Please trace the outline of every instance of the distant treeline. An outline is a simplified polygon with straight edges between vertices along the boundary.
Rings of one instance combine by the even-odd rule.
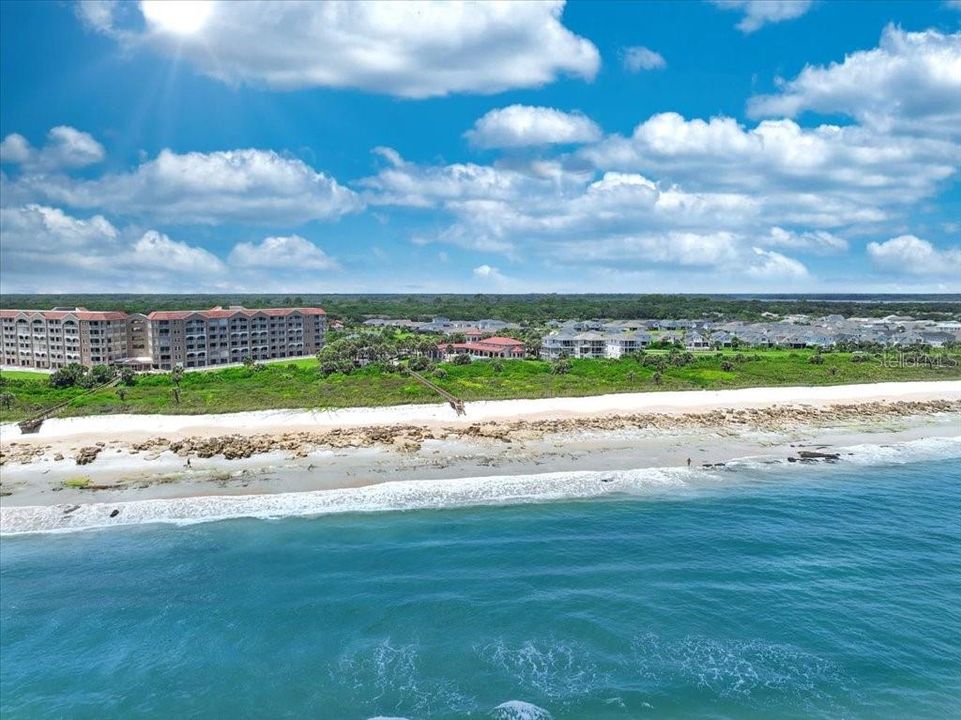
[[[330,317],[358,322],[371,317],[405,318],[424,321],[440,315],[454,320],[490,318],[523,323],[542,323],[550,319],[610,318],[615,319],[649,318],[653,319],[714,318],[757,320],[765,313],[883,317],[891,314],[906,315],[921,319],[961,316],[961,295],[899,296],[774,296],[575,294],[489,295],[376,294],[372,295],[328,294],[273,295],[98,294],[25,295],[4,294],[0,299],[3,308],[46,309],[56,306],[83,306],[92,310],[122,310],[128,312],[147,312],[155,310],[205,309],[217,305],[241,305],[252,308],[271,307],[319,306],[325,309]]]

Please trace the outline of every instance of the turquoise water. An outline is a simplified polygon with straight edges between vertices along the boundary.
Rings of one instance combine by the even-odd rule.
[[[838,466],[738,471],[728,482],[665,488],[659,492],[501,507],[473,507],[270,520],[234,520],[182,526],[145,525],[77,533],[5,537],[0,544],[0,710],[3,718],[368,718],[378,716],[417,718],[944,718],[961,716],[961,465],[956,459],[871,467]]]

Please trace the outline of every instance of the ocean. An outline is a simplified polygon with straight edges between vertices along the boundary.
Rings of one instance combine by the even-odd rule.
[[[806,466],[754,466],[667,475],[648,470],[602,494],[525,493],[500,502],[458,502],[401,510],[343,507],[329,514],[115,527],[75,532],[5,536],[0,543],[0,714],[4,718],[488,718],[537,720],[571,718],[961,718],[961,469],[955,444],[952,458],[886,447],[865,460]],[[579,473],[577,487],[591,482],[589,473]]]

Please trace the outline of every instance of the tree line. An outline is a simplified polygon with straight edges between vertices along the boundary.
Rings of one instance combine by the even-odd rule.
[[[94,310],[116,310],[145,313],[156,310],[204,309],[217,305],[243,305],[247,307],[287,307],[322,306],[331,318],[357,322],[373,317],[400,318],[423,321],[442,316],[457,320],[495,319],[528,324],[539,324],[551,319],[561,320],[595,318],[628,319],[676,319],[693,318],[761,320],[765,313],[883,317],[890,314],[907,315],[920,319],[934,319],[961,316],[961,295],[873,296],[772,296],[743,297],[726,295],[583,294],[465,295],[441,294],[251,294],[94,294],[3,295],[3,307],[45,310],[55,306],[82,306]]]

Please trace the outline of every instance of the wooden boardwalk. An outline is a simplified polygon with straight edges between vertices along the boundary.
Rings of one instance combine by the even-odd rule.
[[[458,398],[429,380],[419,373],[406,368],[406,372],[421,383],[445,399],[458,415],[462,415],[466,414],[465,405],[464,401]]]
[[[109,382],[87,390],[76,397],[46,408],[33,416],[18,423],[18,426],[23,434],[30,434],[38,432],[44,421],[52,417],[69,405],[77,398],[101,390],[116,386],[121,380],[119,376]]]

